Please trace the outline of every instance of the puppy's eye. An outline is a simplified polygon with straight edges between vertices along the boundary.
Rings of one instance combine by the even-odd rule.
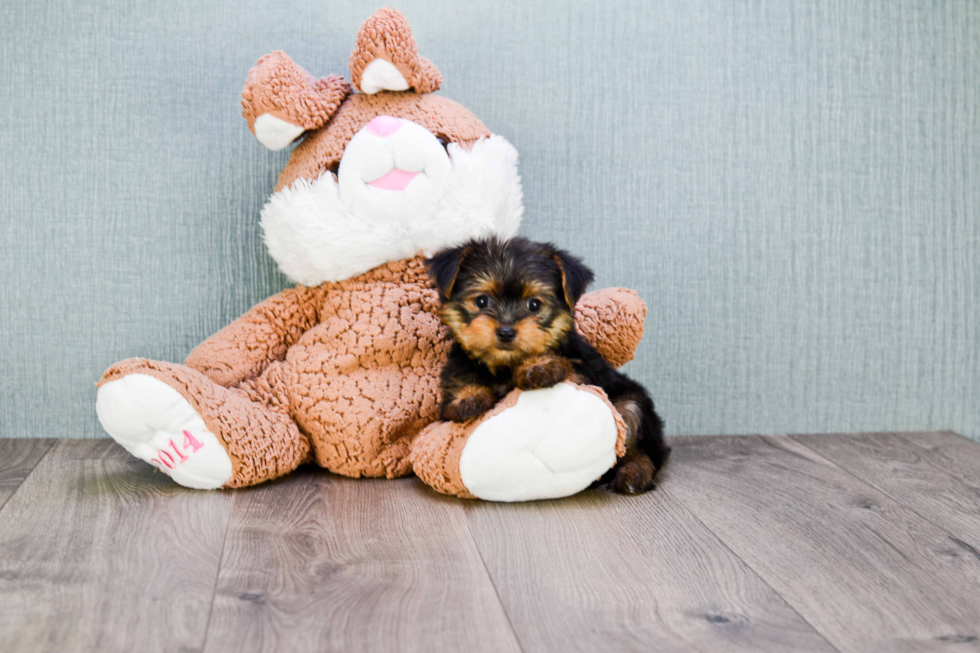
[[[535,313],[539,311],[542,306],[542,302],[536,298],[532,298],[527,301],[527,308],[530,312]]]
[[[487,307],[489,303],[489,297],[486,295],[481,295],[476,297],[474,301],[475,306],[479,309],[482,309]]]

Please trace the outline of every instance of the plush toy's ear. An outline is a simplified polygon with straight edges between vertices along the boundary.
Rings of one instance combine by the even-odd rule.
[[[364,93],[373,94],[382,91],[404,91],[411,88],[420,93],[428,93],[438,89],[442,81],[440,71],[427,59],[418,55],[416,44],[407,21],[401,13],[394,9],[386,7],[378,10],[364,22],[359,31],[355,49],[348,61],[353,85]]]
[[[251,131],[263,145],[273,150],[281,150],[306,131],[320,128],[327,123],[351,91],[350,85],[341,77],[333,75],[318,79],[311,76],[283,52],[276,51],[261,58],[251,70],[242,93],[242,111]]]
[[[593,272],[579,259],[558,248],[552,250],[552,258],[557,264],[560,271],[565,300],[570,309],[574,309],[576,303],[585,291],[594,278]]]
[[[440,251],[425,261],[429,275],[438,290],[442,301],[449,301],[460,267],[467,256],[471,253],[473,248],[466,245]]]

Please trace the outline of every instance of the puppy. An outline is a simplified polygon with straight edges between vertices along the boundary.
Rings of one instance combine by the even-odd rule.
[[[532,242],[520,237],[505,241],[490,237],[442,251],[426,261],[430,275],[441,297],[441,320],[450,328],[455,340],[440,379],[443,393],[441,418],[462,423],[483,414],[515,387],[525,390],[547,388],[566,380],[601,387],[626,422],[626,455],[599,481],[624,494],[638,494],[652,488],[655,474],[667,460],[670,450],[663,438],[663,425],[644,387],[612,368],[575,329],[573,313],[575,304],[594,277],[583,262],[550,244]]]

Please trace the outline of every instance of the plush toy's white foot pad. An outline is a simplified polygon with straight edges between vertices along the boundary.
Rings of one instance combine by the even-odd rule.
[[[232,461],[214,434],[209,431],[201,417],[178,391],[159,379],[144,374],[132,374],[100,386],[98,391],[96,409],[101,424],[111,437],[136,457],[157,467],[182,486],[198,489],[217,489],[224,485],[232,476]]]
[[[564,497],[582,491],[616,463],[617,428],[610,407],[597,396],[567,383],[563,383],[547,389],[523,392],[514,405],[479,425],[468,438],[459,460],[461,479],[471,493],[481,499],[496,501],[520,501]]]

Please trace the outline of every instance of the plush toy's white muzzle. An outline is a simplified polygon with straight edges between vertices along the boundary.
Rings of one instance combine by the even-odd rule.
[[[521,187],[517,169],[517,152],[503,137],[495,136],[477,141],[469,152],[453,142],[445,148],[430,131],[409,120],[379,115],[352,137],[340,162],[337,178],[327,172],[315,180],[300,179],[272,196],[262,211],[262,225],[269,252],[291,280],[310,286],[350,278],[387,262],[409,258],[421,252],[428,254],[470,238],[495,234],[507,239],[516,233],[523,212]]]
[[[447,152],[432,133],[412,121],[385,116],[378,116],[356,134],[347,145],[339,167],[338,178],[341,194],[357,218],[373,226],[406,225],[423,220],[437,209],[445,192],[452,167]]]

